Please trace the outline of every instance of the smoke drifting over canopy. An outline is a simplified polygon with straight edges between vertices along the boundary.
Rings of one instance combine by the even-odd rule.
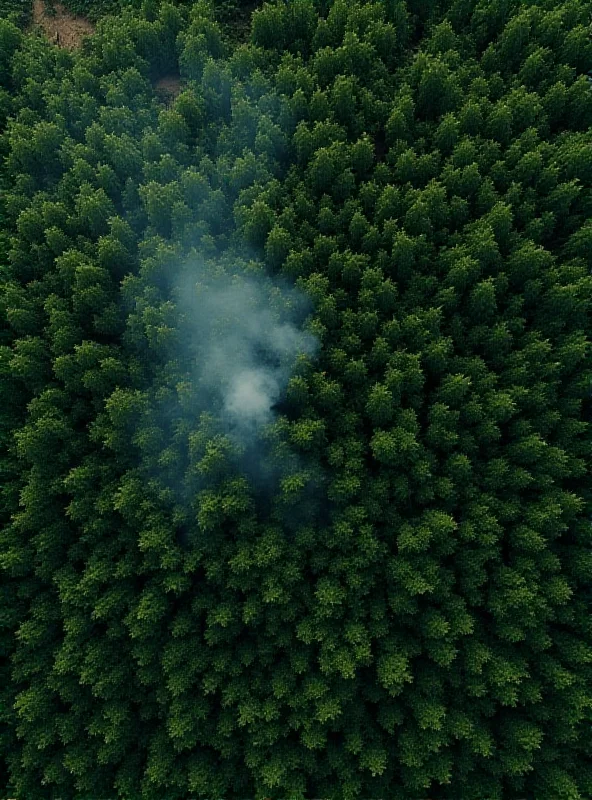
[[[200,410],[212,411],[234,443],[249,447],[257,439],[262,427],[272,422],[277,416],[274,406],[282,398],[299,355],[313,357],[319,348],[318,340],[303,328],[304,319],[309,308],[309,300],[292,286],[280,287],[262,275],[233,275],[221,274],[215,279],[203,280],[198,270],[187,270],[176,290],[178,306],[183,316],[182,327],[184,339],[189,351],[193,385]]]

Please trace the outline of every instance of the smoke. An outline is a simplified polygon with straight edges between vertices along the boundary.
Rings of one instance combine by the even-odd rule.
[[[193,327],[198,351],[195,362],[194,380],[210,397],[212,393],[218,396],[221,418],[232,438],[245,444],[256,437],[261,427],[271,422],[275,416],[273,408],[285,390],[297,355],[313,355],[317,348],[316,340],[309,334],[298,328],[294,320],[283,320],[270,309],[268,296],[262,283],[246,278],[235,279],[234,284],[202,287],[190,323]]]
[[[276,404],[283,396],[297,360],[303,357],[314,357],[319,347],[317,339],[303,328],[304,316],[310,309],[307,298],[295,289],[286,285],[281,288],[263,275],[225,274],[207,278],[198,265],[193,265],[193,269],[185,271],[176,288],[177,305],[182,314],[181,324],[190,359],[191,380],[203,408],[214,412],[226,432],[237,445],[250,446],[257,440],[263,427],[277,418]]]
[[[186,376],[184,384],[191,398],[184,411],[185,420],[190,406],[190,455],[182,490],[185,503],[191,504],[202,489],[228,477],[228,468],[248,478],[260,514],[266,515],[274,504],[282,479],[307,470],[311,465],[309,457],[295,451],[272,429],[284,406],[288,384],[293,375],[308,369],[320,346],[316,337],[306,329],[307,317],[313,309],[310,300],[293,286],[267,276],[251,261],[249,272],[235,264],[231,270],[195,259],[184,268],[176,280],[171,293],[178,315],[178,350],[175,354]],[[296,499],[289,510],[290,524],[296,524],[310,512],[300,510]],[[308,508],[315,489],[312,477],[302,493],[301,508]],[[165,415],[172,422],[178,415],[179,409],[168,408]]]

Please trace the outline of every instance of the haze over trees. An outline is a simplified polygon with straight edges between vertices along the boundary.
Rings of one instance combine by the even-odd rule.
[[[17,800],[203,799],[584,800],[592,796],[592,555],[590,314],[592,295],[592,119],[590,5],[582,0],[278,0],[255,9],[248,29],[226,24],[244,4],[144,2],[100,7],[96,33],[73,52],[26,33],[15,18],[0,18],[0,787]],[[248,435],[229,419],[234,378],[255,369]],[[180,80],[180,93],[164,106],[154,88],[160,78],[173,75]]]

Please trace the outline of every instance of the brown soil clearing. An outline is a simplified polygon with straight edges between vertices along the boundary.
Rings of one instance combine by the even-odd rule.
[[[157,94],[165,104],[169,104],[181,91],[181,81],[179,75],[172,75],[163,76],[155,82],[154,87]]]
[[[33,25],[41,28],[49,40],[62,47],[69,49],[75,49],[80,47],[84,36],[94,33],[94,26],[85,18],[71,14],[59,3],[54,3],[55,15],[49,13],[43,0],[33,0]]]

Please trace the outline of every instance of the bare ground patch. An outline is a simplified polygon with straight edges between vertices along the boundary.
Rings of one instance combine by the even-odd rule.
[[[44,0],[33,0],[33,26],[42,29],[49,40],[62,47],[69,49],[76,49],[80,46],[84,37],[93,33],[95,29],[94,25],[86,18],[74,15],[69,12],[58,2],[53,3],[54,13],[46,7]]]
[[[178,96],[181,91],[181,80],[179,74],[169,74],[160,78],[155,82],[154,86],[157,96],[164,104],[168,105]]]

